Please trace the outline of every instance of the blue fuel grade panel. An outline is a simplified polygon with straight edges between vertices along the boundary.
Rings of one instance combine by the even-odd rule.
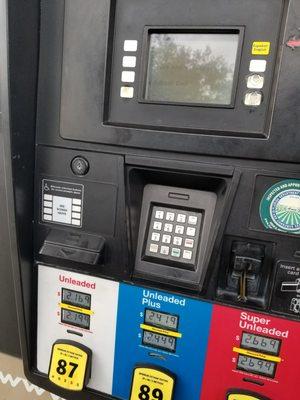
[[[188,399],[193,400],[199,400],[204,369],[206,352],[208,341],[212,310],[211,304],[159,291],[129,285],[120,284],[115,352],[113,387],[113,395],[125,400],[129,399],[133,371],[135,366],[141,364],[156,366],[167,369],[176,375],[176,380],[174,400]],[[174,352],[143,344],[143,332],[147,329],[155,334],[159,333],[158,329],[150,326],[145,321],[145,309],[178,316],[178,327],[177,332],[167,329],[166,336],[176,338],[176,348]]]

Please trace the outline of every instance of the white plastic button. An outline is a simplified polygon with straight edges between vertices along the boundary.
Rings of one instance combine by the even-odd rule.
[[[173,242],[173,244],[177,246],[181,246],[182,244],[183,239],[180,237],[174,237]]]
[[[177,222],[184,223],[186,222],[186,215],[182,214],[178,214],[177,217]]]
[[[72,225],[80,226],[80,222],[81,224],[80,220],[74,219],[72,219]]]
[[[136,40],[125,40],[124,43],[124,51],[132,52],[136,52],[137,50],[138,45],[138,41]]]
[[[44,201],[44,207],[48,207],[52,208],[53,204],[53,203],[48,201]]]
[[[255,92],[250,92],[246,93],[244,100],[244,104],[247,106],[257,107],[261,105],[262,101],[262,94],[261,92],[253,91]]]
[[[126,98],[130,99],[134,97],[134,88],[132,87],[126,86],[122,86],[120,92],[120,97],[122,98]]]
[[[169,247],[167,246],[161,246],[161,248],[160,253],[164,255],[168,255],[169,253]]]
[[[189,227],[188,226],[186,233],[188,236],[195,236],[196,230],[195,228]]]
[[[158,233],[153,232],[151,238],[152,241],[157,242],[160,240],[160,234]]]
[[[162,228],[162,223],[157,221],[156,220],[153,224],[153,228],[156,230],[161,230]]]
[[[72,218],[76,219],[80,219],[81,218],[81,214],[80,213],[72,212]]]
[[[254,75],[250,75],[247,79],[247,88],[252,89],[262,89],[264,85],[264,78],[262,75],[256,74],[252,74]]]
[[[192,225],[196,225],[198,220],[197,216],[189,216],[188,221],[188,223]]]
[[[73,199],[72,201],[73,205],[81,205],[82,202],[81,199]]]
[[[174,257],[179,258],[181,253],[181,250],[177,248],[172,248],[171,255]]]
[[[183,254],[183,258],[189,260],[193,259],[192,258],[192,251],[184,250]]]
[[[72,211],[77,212],[81,212],[81,208],[82,207],[73,205],[72,207]]]
[[[52,215],[50,215],[44,214],[43,219],[46,221],[52,221]]]
[[[44,214],[52,215],[53,213],[53,212],[52,208],[44,208]]]
[[[169,235],[163,235],[162,240],[163,243],[170,244],[171,242],[171,236]]]
[[[158,251],[158,245],[156,244],[150,244],[149,251],[152,253],[157,253]]]
[[[167,232],[171,233],[173,230],[173,225],[171,224],[165,224],[164,227],[164,231]]]
[[[135,79],[135,72],[133,71],[123,71],[122,74],[121,78],[122,82],[127,83],[134,83]]]
[[[167,212],[166,215],[166,220],[169,221],[174,221],[175,215],[175,214],[171,212]]]
[[[185,247],[189,248],[193,248],[194,246],[194,240],[192,239],[187,238],[185,241]]]
[[[44,194],[44,200],[48,200],[52,201],[53,197],[53,196],[48,194]]]
[[[249,68],[250,72],[264,72],[266,71],[267,61],[265,60],[257,60],[255,59],[250,61],[250,65]]]
[[[177,234],[181,234],[181,236],[184,232],[184,226],[178,225],[176,225],[175,232]]]
[[[135,68],[136,66],[136,57],[134,56],[124,56],[123,59],[122,66],[125,68]]]
[[[156,219],[160,219],[160,220],[164,218],[164,212],[159,210],[158,209],[155,213],[155,217]]]

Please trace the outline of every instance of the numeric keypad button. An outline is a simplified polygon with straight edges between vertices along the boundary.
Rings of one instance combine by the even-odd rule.
[[[186,215],[184,214],[178,214],[177,217],[177,222],[181,223],[185,223],[186,221]]]
[[[161,246],[160,253],[163,255],[169,255],[169,247],[167,246]]]
[[[156,220],[153,224],[153,229],[158,230],[160,231],[162,228],[162,223],[157,221]]]
[[[151,243],[149,249],[150,252],[153,253],[157,253],[158,251],[158,245],[156,244]]]
[[[162,238],[162,242],[168,244],[172,243],[171,242],[171,236],[169,235],[163,235]]]
[[[196,225],[198,220],[197,216],[190,215],[188,219],[188,223],[191,225]]]
[[[190,236],[194,237],[196,232],[196,229],[192,227],[188,227],[186,231],[186,233],[189,237]]]
[[[184,250],[183,254],[183,258],[187,260],[191,260],[192,258],[192,251],[186,250]]]
[[[167,232],[171,233],[173,230],[173,225],[171,224],[165,224],[164,227],[164,231]]]
[[[164,211],[158,210],[155,212],[155,218],[161,220],[164,218]]]
[[[173,244],[177,246],[181,246],[182,245],[182,241],[183,241],[182,237],[176,237],[176,235],[173,239]]]
[[[174,221],[175,215],[175,214],[171,212],[167,212],[166,215],[166,220],[169,221]]]
[[[192,239],[187,238],[186,240],[185,238],[185,247],[189,248],[193,248],[194,246],[194,240]]]
[[[153,232],[151,236],[151,240],[155,242],[158,242],[160,239],[160,234],[155,232]]]
[[[184,231],[184,226],[180,225],[176,225],[175,229],[175,233],[178,234],[179,234],[183,235]]]
[[[178,248],[172,248],[171,253],[172,256],[178,258],[180,258],[181,252],[182,251]]]

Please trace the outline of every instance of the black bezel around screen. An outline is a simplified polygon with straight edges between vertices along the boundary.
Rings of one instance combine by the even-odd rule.
[[[141,64],[141,75],[139,80],[138,103],[154,104],[195,107],[226,108],[234,108],[235,104],[238,83],[239,81],[239,70],[241,61],[244,36],[244,26],[231,26],[227,27],[221,26],[182,27],[172,27],[168,26],[164,27],[160,26],[147,26],[144,28],[143,41],[143,46]],[[167,101],[146,99],[146,91],[148,79],[148,72],[150,49],[150,44],[151,34],[161,34],[209,34],[235,34],[239,35],[238,44],[235,62],[232,85],[231,100],[230,104],[184,102],[178,101]]]

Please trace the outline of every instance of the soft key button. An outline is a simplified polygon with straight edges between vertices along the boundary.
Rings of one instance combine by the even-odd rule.
[[[254,75],[250,75],[247,79],[247,88],[250,89],[262,89],[264,85],[264,78],[262,75],[258,74],[252,74]]]
[[[122,74],[121,78],[122,82],[127,83],[134,83],[135,79],[135,72],[133,71],[123,71]]]
[[[136,40],[125,40],[124,43],[124,51],[129,52],[136,52],[137,50],[138,45],[138,41]]]
[[[136,57],[134,56],[124,56],[123,59],[122,66],[125,68],[135,68],[136,66]]]
[[[158,219],[163,219],[164,217],[164,211],[157,210],[155,213],[155,218]]]
[[[262,101],[262,94],[261,92],[253,91],[255,92],[250,92],[246,93],[244,100],[244,104],[247,106],[257,107],[261,105]]]
[[[261,73],[266,71],[267,63],[267,61],[265,60],[257,60],[255,59],[250,61],[250,65],[249,68],[250,72],[259,72]]]
[[[157,242],[160,240],[160,234],[155,232],[153,232],[151,238],[152,241]]]

